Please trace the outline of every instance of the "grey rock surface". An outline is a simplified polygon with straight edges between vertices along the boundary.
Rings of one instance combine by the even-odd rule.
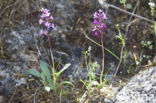
[[[117,93],[116,98],[116,102],[114,103],[156,103],[156,67],[150,67],[150,68],[140,72],[132,78],[131,79],[128,83],[121,91]]]

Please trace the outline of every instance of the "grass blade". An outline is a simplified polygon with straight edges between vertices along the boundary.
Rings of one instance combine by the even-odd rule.
[[[56,74],[56,78],[64,71],[72,64],[69,63],[67,64],[62,68],[64,69],[62,69],[57,73]]]

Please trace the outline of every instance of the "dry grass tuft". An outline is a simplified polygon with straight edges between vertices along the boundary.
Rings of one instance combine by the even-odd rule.
[[[44,2],[40,0],[0,0],[0,23],[3,24],[1,23],[14,24],[15,22],[19,22],[21,20],[26,19],[27,15],[28,15],[40,10],[41,7]]]

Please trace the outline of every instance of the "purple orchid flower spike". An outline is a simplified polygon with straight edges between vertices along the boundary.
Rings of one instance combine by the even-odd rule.
[[[93,16],[94,20],[93,22],[95,25],[95,26],[92,31],[95,32],[94,35],[94,36],[98,36],[98,34],[99,32],[101,36],[102,34],[103,36],[104,30],[106,27],[106,25],[102,22],[107,19],[106,15],[100,8],[97,13],[96,11]]]
[[[50,22],[53,20],[53,16],[51,16],[49,10],[44,8],[41,8],[42,15],[40,17],[39,23],[40,25],[44,24],[44,28],[45,26],[46,30],[40,30],[40,35],[44,35],[42,34],[47,35],[49,34],[51,30],[49,29],[54,29],[54,24]]]

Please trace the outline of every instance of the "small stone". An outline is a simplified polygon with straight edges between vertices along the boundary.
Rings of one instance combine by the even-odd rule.
[[[98,86],[100,84],[96,81],[93,81],[92,84],[92,86]]]
[[[49,92],[51,89],[50,87],[46,86],[45,85],[45,90]]]
[[[16,86],[19,86],[23,84],[26,84],[26,79],[24,78],[19,79],[21,80],[17,80]]]

